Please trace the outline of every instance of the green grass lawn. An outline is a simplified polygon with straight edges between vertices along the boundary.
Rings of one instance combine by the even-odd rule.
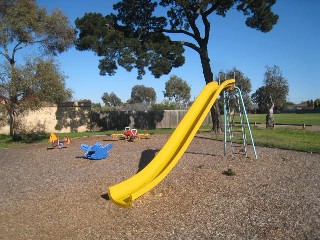
[[[253,137],[256,145],[261,146],[293,150],[304,151],[311,152],[320,153],[320,131],[311,131],[299,129],[285,128],[274,129],[272,130],[269,129],[253,128]]]
[[[320,126],[320,113],[306,113],[302,114],[294,113],[282,113],[280,114],[274,114],[275,122],[275,124],[297,124],[301,125],[303,124],[316,126]],[[257,122],[255,123],[260,123],[265,124],[266,122],[266,114],[248,114],[249,121],[252,123]]]
[[[259,146],[284,149],[302,151],[309,152],[320,153],[320,131],[310,131],[301,129],[285,128],[268,129],[262,128],[253,127],[251,128],[254,141],[255,145]],[[213,139],[219,140],[223,140],[223,134],[219,135],[214,134],[209,132],[211,127],[212,126],[203,126],[199,132],[207,134]],[[251,140],[249,138],[249,133],[247,132],[248,143],[251,144]]]

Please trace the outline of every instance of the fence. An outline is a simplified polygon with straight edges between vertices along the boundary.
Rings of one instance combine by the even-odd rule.
[[[164,110],[162,111],[113,111],[97,113],[92,113],[91,124],[90,130],[95,131],[107,130],[122,129],[127,126],[132,128],[145,129],[175,128],[185,115],[187,111],[185,110]],[[209,124],[212,122],[210,113],[204,121],[205,124]]]

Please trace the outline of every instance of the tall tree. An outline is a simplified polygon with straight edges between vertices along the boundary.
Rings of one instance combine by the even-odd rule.
[[[266,122],[266,128],[274,128],[274,110],[280,110],[285,106],[287,96],[289,92],[289,87],[288,82],[283,75],[281,70],[279,66],[275,65],[272,67],[266,66],[266,71],[264,75],[264,81],[263,79],[264,86],[260,87],[252,96],[252,101],[258,104],[259,108],[267,109]]]
[[[258,105],[258,112],[261,113],[267,113],[268,111],[268,106],[267,104],[269,100],[267,99],[269,99],[267,91],[266,86],[260,86],[251,96],[252,102]]]
[[[101,98],[105,104],[106,106],[115,107],[119,107],[122,103],[121,99],[113,92],[110,93],[110,94],[106,92],[106,94],[105,92]]]
[[[2,0],[0,4],[0,59],[2,63],[1,69],[0,90],[1,103],[4,104],[10,119],[10,134],[14,136],[17,132],[18,122],[18,115],[32,107],[40,107],[43,101],[54,101],[61,99],[65,96],[70,96],[70,91],[64,89],[64,77],[51,59],[43,60],[36,58],[30,61],[24,62],[22,59],[20,65],[17,64],[17,54],[27,49],[29,53],[35,52],[35,47],[39,47],[39,51],[42,55],[53,56],[66,50],[72,45],[75,38],[75,32],[67,18],[61,11],[55,10],[50,16],[44,8],[38,7],[35,0]],[[57,83],[57,87],[52,85]],[[48,87],[52,87],[50,92]]]
[[[156,101],[156,94],[155,90],[151,87],[146,87],[143,85],[136,85],[132,88],[131,95],[131,103],[143,103],[145,104],[150,103],[150,104]]]
[[[169,100],[174,99],[177,104],[178,104],[180,109],[181,109],[182,105],[186,105],[189,101],[191,97],[190,90],[191,92],[191,88],[185,80],[174,75],[170,77],[170,78],[165,84],[165,91],[163,92],[165,97],[169,98]]]
[[[78,50],[91,50],[101,57],[99,65],[101,74],[115,74],[118,65],[129,71],[134,68],[138,68],[138,79],[142,78],[146,67],[156,77],[169,73],[173,67],[179,67],[184,64],[183,47],[187,47],[197,52],[199,55],[203,70],[204,79],[206,84],[213,81],[213,74],[209,57],[208,46],[211,28],[210,15],[215,14],[224,17],[231,8],[241,11],[247,16],[246,26],[265,32],[270,31],[277,21],[278,16],[272,12],[271,7],[275,4],[276,0],[203,0],[190,0],[186,1],[168,0],[153,1],[149,0],[123,0],[114,5],[117,15],[111,14],[104,17],[100,14],[90,12],[80,19],[76,19],[76,25],[80,32],[77,44]],[[214,131],[219,132],[222,126],[218,102],[216,102],[212,110],[213,126]],[[165,7],[167,16],[159,16],[163,11],[154,11],[158,6]]]

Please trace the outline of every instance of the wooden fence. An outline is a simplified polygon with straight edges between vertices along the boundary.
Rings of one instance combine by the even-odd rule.
[[[165,110],[161,111],[146,111],[148,112],[140,111],[113,111],[98,113],[92,113],[91,125],[90,129],[94,131],[109,130],[119,129],[123,129],[127,126],[132,128],[143,129],[150,129],[171,128],[175,128],[183,118],[187,112],[186,110]],[[205,119],[204,123],[208,124],[212,123],[210,113]]]

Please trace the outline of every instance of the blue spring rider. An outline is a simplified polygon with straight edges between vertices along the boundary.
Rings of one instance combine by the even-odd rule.
[[[93,160],[100,160],[105,158],[109,156],[109,154],[108,150],[110,150],[111,149],[113,145],[111,144],[107,144],[107,145],[103,147],[103,144],[99,142],[92,146],[90,146],[86,144],[81,144],[80,148],[86,152],[84,155],[85,158]]]

